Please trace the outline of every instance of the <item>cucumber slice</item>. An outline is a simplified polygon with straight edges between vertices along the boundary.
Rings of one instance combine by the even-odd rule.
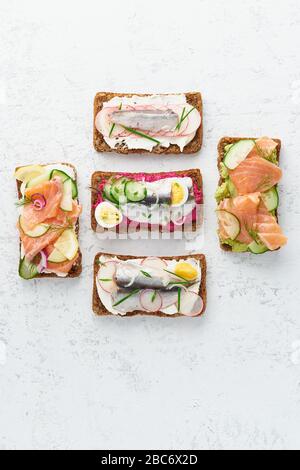
[[[78,190],[77,186],[76,181],[73,180],[68,174],[61,170],[55,169],[51,171],[50,175],[50,179],[52,179],[56,176],[58,176],[62,179],[63,183],[70,179],[72,183],[72,197],[73,199],[77,198],[78,194]]]
[[[241,228],[240,222],[236,216],[229,212],[224,210],[218,210],[217,213],[219,221],[222,225],[223,230],[226,232],[227,237],[231,240],[235,240],[238,236],[240,234]]]
[[[31,238],[37,238],[42,236],[49,230],[50,226],[50,225],[44,223],[37,225],[34,229],[30,230],[26,229],[25,227],[26,227],[23,221],[22,216],[20,216],[19,219],[19,223],[20,227],[26,236],[30,237]]]
[[[24,257],[24,258],[20,260],[19,269],[19,274],[23,279],[28,280],[32,279],[37,276],[38,272],[37,266],[34,264],[30,262]]]
[[[103,197],[109,201],[115,204],[119,203],[117,202],[112,195],[111,191],[112,185],[116,182],[116,178],[112,178],[108,180],[103,189]]]
[[[62,180],[64,182],[71,177],[68,174],[61,170],[55,169],[53,169],[50,174],[50,179],[53,179],[54,177],[59,176]]]
[[[262,254],[268,251],[269,251],[267,247],[265,245],[258,243],[255,241],[253,241],[248,247],[250,251],[254,254]]]
[[[75,231],[72,229],[66,229],[54,244],[54,247],[64,255],[70,261],[74,259],[77,253],[79,248],[78,241]]]
[[[116,200],[118,204],[122,204],[126,202],[127,200],[125,193],[125,188],[128,181],[127,177],[122,177],[118,179],[112,184],[111,191],[111,196]]]
[[[261,194],[261,196],[269,212],[276,210],[278,208],[279,204],[279,196],[278,192],[277,187],[273,187],[268,191],[264,193]]]
[[[39,185],[39,184],[44,183],[44,182],[49,180],[50,179],[50,175],[49,172],[45,172],[45,173],[35,177],[29,180],[26,185],[26,188],[32,188]]]
[[[48,261],[52,263],[59,263],[67,261],[67,259],[60,251],[55,248],[52,252],[48,258]]]
[[[241,140],[232,146],[229,150],[224,159],[224,163],[227,168],[231,170],[234,170],[249,154],[253,149],[256,143],[252,140]]]
[[[72,181],[69,177],[63,184],[63,196],[60,205],[61,209],[68,212],[71,212],[73,207],[72,188]]]
[[[147,191],[145,186],[143,183],[135,181],[129,181],[126,183],[125,190],[125,194],[128,200],[132,202],[139,202],[143,201],[146,197],[147,195]]]

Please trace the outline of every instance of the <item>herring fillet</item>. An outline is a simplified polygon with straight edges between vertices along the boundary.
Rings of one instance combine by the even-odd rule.
[[[178,122],[178,115],[171,110],[164,111],[156,110],[138,110],[134,111],[117,111],[112,114],[111,119],[111,123],[135,129],[157,132],[164,130],[169,131],[174,130]]]
[[[145,266],[145,267],[131,263],[123,263],[118,265],[116,271],[116,283],[118,287],[123,289],[130,288],[131,290],[138,289],[146,289],[165,290],[169,290],[168,286],[171,280],[169,275],[162,271],[152,268]]]

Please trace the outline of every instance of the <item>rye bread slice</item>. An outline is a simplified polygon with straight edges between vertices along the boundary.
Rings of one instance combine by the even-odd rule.
[[[58,278],[62,279],[69,278],[74,278],[79,277],[82,271],[82,254],[79,249],[79,256],[69,272],[67,276],[63,277],[59,276],[54,273],[39,274],[33,279],[42,278]],[[75,167],[71,164],[62,162],[56,164],[64,165],[68,166],[73,169],[75,177],[75,181],[77,181],[77,172]],[[16,179],[18,197],[19,199],[22,197],[21,188],[22,183]],[[79,232],[80,227],[79,222],[79,218],[75,226],[75,231],[78,238]],[[20,249],[20,256],[21,254],[21,239],[20,241],[19,247]],[[20,167],[16,167],[15,171],[17,171]],[[49,164],[44,164],[42,166],[46,166]],[[50,162],[49,165],[53,165]]]
[[[116,148],[112,148],[106,143],[102,134],[95,128],[95,117],[102,108],[104,103],[115,97],[149,96],[152,94],[139,94],[103,92],[96,93],[94,100],[93,138],[93,141],[95,150],[99,152],[112,152],[122,154],[135,154],[148,153],[160,155],[163,154],[190,154],[198,152],[201,149],[203,140],[203,108],[202,97],[199,92],[193,92],[185,93],[188,103],[196,108],[199,112],[201,116],[201,124],[193,140],[184,147],[183,151],[181,151],[178,145],[173,144],[166,148],[159,146],[154,147],[151,152],[144,149],[129,149],[125,146]]]
[[[95,216],[95,205],[97,202],[97,192],[93,190],[97,188],[99,183],[103,180],[107,180],[112,177],[117,176],[122,176],[122,172],[104,172],[98,171],[93,173],[91,180],[91,226],[93,231],[97,232],[97,222]],[[196,182],[198,187],[203,189],[203,181],[201,171],[198,169],[190,169],[190,170],[171,172],[176,174],[179,178],[184,176],[192,178],[192,180]],[[192,233],[198,230],[200,224],[194,221],[192,225]],[[153,173],[154,175],[158,175],[163,177],[169,173],[162,172],[160,173]],[[130,173],[133,177],[137,174],[134,173]],[[160,227],[160,232],[162,232],[164,228]]]
[[[255,137],[239,137],[241,138],[233,137],[224,137],[219,141],[218,148],[218,169],[220,174],[219,185],[220,187],[225,181],[226,180],[222,177],[221,172],[221,164],[223,161],[225,154],[225,147],[228,145],[239,142],[241,140],[256,140],[259,138]],[[274,138],[273,140],[278,144],[277,150],[278,156],[278,161],[280,161],[280,156],[282,141],[279,139]],[[231,251],[232,253],[232,247],[226,244],[223,244],[220,239],[220,244],[221,248],[225,251]],[[278,213],[276,209],[276,218],[278,222]]]
[[[99,297],[98,294],[96,282],[96,278],[100,267],[98,263],[99,256],[103,255],[108,256],[116,257],[122,261],[138,259],[144,259],[148,257],[143,256],[139,257],[133,256],[116,255],[104,253],[98,253],[94,260],[94,273],[93,292],[92,305],[94,313],[98,316],[115,316],[115,315],[106,310]],[[173,260],[178,261],[185,260],[192,258],[200,261],[201,271],[201,282],[199,290],[199,294],[203,300],[204,306],[202,313],[198,317],[203,315],[206,309],[207,301],[206,279],[207,271],[206,257],[202,254],[193,254],[187,256],[165,257],[161,257],[162,259],[167,260]],[[141,311],[135,311],[127,314],[123,316],[118,314],[118,316],[126,317],[140,315],[148,316],[169,317],[171,318],[185,316],[179,313],[172,315],[168,315],[162,312],[153,313],[149,312]]]

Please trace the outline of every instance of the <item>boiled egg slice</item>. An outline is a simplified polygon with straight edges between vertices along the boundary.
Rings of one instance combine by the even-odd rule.
[[[98,224],[104,228],[113,228],[121,224],[122,220],[123,220],[123,216],[120,210],[112,204],[108,202],[101,202],[96,208],[95,213],[95,217]]]
[[[182,206],[187,202],[189,195],[189,191],[187,187],[180,179],[177,179],[172,182],[171,187],[171,206],[174,207],[178,207]]]
[[[199,273],[195,266],[194,267],[191,263],[183,261],[176,264],[174,272],[177,276],[184,279],[188,281],[195,281],[198,277]]]

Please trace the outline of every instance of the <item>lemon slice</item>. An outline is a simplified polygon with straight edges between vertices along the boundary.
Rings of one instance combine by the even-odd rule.
[[[22,167],[16,170],[15,175],[14,175],[17,180],[22,182],[26,182],[43,174],[45,171],[43,167],[39,165],[27,165],[29,166]]]
[[[79,247],[79,246],[76,234],[74,230],[72,229],[66,229],[58,239],[55,243],[54,246],[57,250],[69,260],[73,260],[76,255],[78,251]]]
[[[52,252],[48,258],[48,261],[52,263],[61,263],[67,261],[67,259],[56,247]]]

